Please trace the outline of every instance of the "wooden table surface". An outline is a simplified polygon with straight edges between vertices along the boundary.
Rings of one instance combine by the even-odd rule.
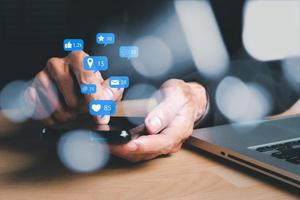
[[[75,174],[65,169],[56,158],[55,144],[49,144],[41,141],[37,135],[37,127],[31,124],[20,127],[6,122],[6,120],[0,117],[0,200],[38,200],[59,199],[68,200],[103,199],[107,200],[112,199],[130,200],[135,199],[143,200],[148,199],[220,199],[225,200],[260,199],[264,200],[268,199],[279,200],[300,199],[300,194],[297,189],[247,169],[228,162],[200,150],[186,146],[179,152],[173,155],[156,159],[146,162],[133,164],[117,158],[112,158],[104,169],[94,174]]]

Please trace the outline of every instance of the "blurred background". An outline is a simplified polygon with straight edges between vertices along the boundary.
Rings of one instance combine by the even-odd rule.
[[[189,81],[195,80],[207,86],[218,109],[230,122],[239,119],[254,119],[283,111],[293,104],[300,96],[300,0],[235,0],[231,1],[207,0],[142,0],[119,1],[114,0],[91,1],[51,0],[0,0],[0,44],[1,72],[0,89],[13,80],[29,80],[44,67],[48,59],[52,57],[63,57],[68,54],[63,49],[63,39],[68,38],[80,38],[84,40],[85,44],[84,50],[91,55],[106,55],[109,59],[109,70],[103,73],[106,78],[111,75],[125,75],[130,77],[131,86],[124,96],[128,99],[151,96],[164,81],[170,78],[179,78]],[[119,45],[137,45],[140,49],[140,55],[137,59],[127,60],[121,59],[118,54]],[[105,47],[96,44],[95,36],[99,32],[111,32],[116,34],[116,44]],[[253,113],[243,116],[243,110],[248,108],[249,102],[254,109]],[[250,99],[243,103],[240,99]]]

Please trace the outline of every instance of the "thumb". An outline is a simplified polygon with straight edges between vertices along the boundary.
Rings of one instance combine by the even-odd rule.
[[[163,101],[148,114],[145,120],[145,124],[147,129],[148,134],[156,134],[168,126],[168,125],[175,117],[182,105],[179,103],[173,102],[177,100],[172,100],[169,98]]]

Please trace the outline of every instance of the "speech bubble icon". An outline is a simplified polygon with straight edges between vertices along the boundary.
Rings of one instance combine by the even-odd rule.
[[[108,69],[108,58],[105,56],[85,56],[83,60],[83,66],[84,70],[92,71],[96,72],[97,71],[104,71]]]
[[[65,39],[63,43],[64,50],[67,51],[76,51],[83,50],[84,46],[84,43],[82,39]]]
[[[126,76],[111,76],[109,79],[109,84],[111,88],[128,88],[129,86],[129,78]]]
[[[96,85],[94,84],[82,84],[80,85],[81,93],[84,94],[92,94],[96,93]]]
[[[116,105],[115,101],[111,100],[91,100],[89,104],[89,113],[93,116],[102,116],[109,115],[109,116],[114,114],[115,113],[115,109]]]
[[[139,54],[139,50],[137,46],[121,46],[119,49],[119,55],[121,58],[125,58],[129,59],[133,58],[137,58]]]
[[[96,36],[96,40],[97,44],[103,45],[106,46],[109,44],[114,44],[115,42],[115,34],[113,33],[97,33]]]

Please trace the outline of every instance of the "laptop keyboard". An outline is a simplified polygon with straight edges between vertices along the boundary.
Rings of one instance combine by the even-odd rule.
[[[300,165],[300,139],[298,140],[290,141],[286,142],[263,146],[256,148],[255,150],[259,152],[266,153],[273,157],[284,160],[293,164],[295,164]]]

